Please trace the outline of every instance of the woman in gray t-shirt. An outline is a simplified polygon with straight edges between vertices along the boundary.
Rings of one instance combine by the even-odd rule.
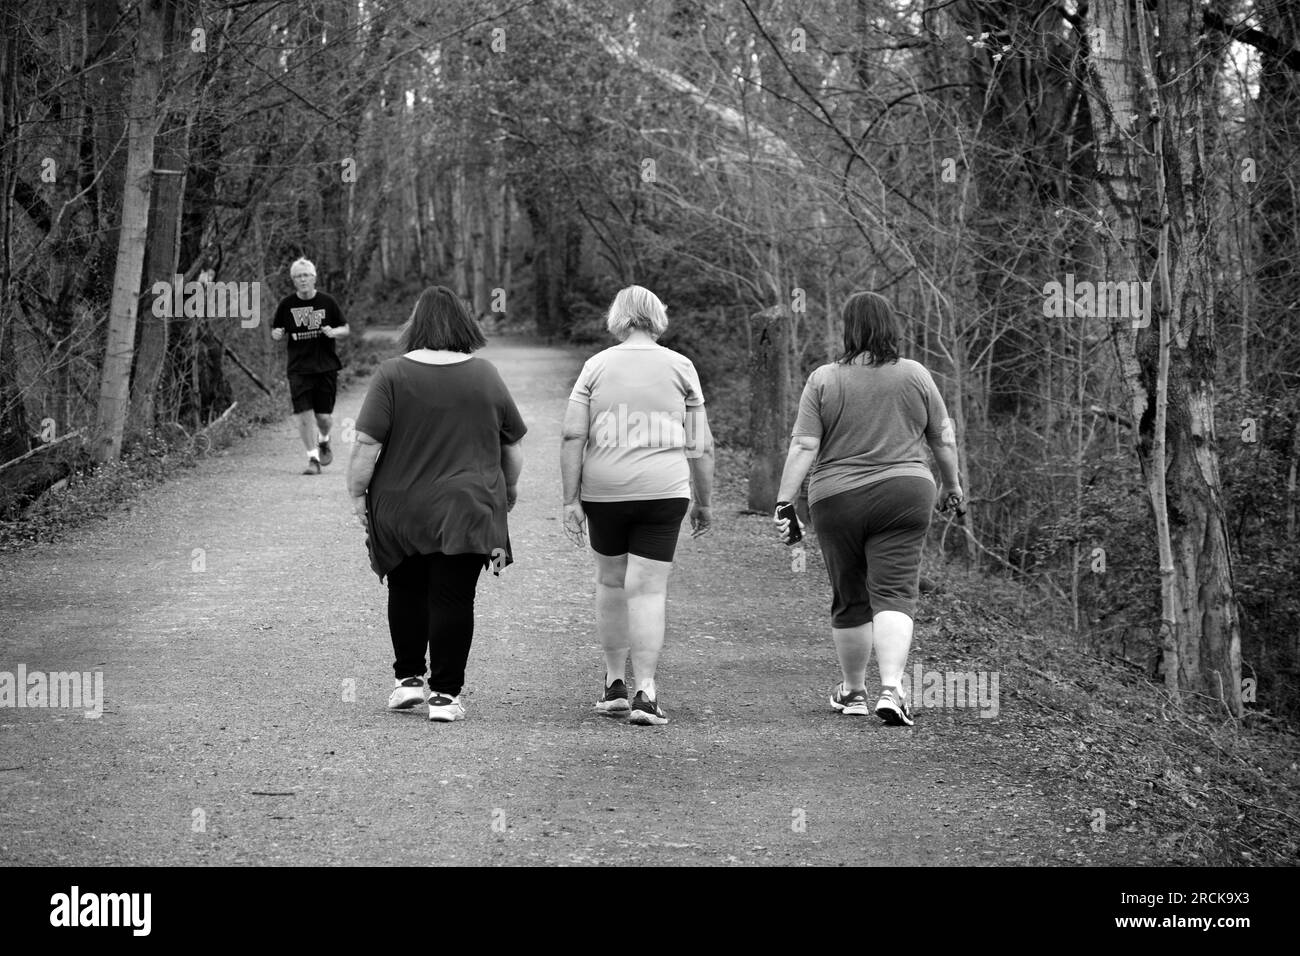
[[[689,508],[694,537],[709,530],[713,466],[712,445],[698,376],[690,359],[655,342],[669,324],[662,303],[651,291],[634,285],[618,293],[609,311],[607,327],[621,342],[587,360],[571,393],[563,428],[562,467],[565,530],[578,544],[587,536],[596,560],[596,626],[605,656],[604,692],[594,705],[599,712],[647,725],[665,725],[669,720],[658,700],[655,675],[664,636],[667,585],[681,524]],[[629,702],[624,676],[629,656],[636,685],[636,696]]]
[[[899,357],[897,325],[890,304],[878,294],[863,292],[850,297],[843,309],[845,351],[838,361],[815,369],[805,385],[778,496],[778,511],[794,500],[810,468],[809,509],[833,588],[832,633],[842,672],[842,682],[831,691],[832,708],[845,715],[868,715],[866,671],[874,644],[883,688],[874,712],[890,725],[913,724],[903,683],[918,594],[920,556],[935,500],[935,484],[924,450],[927,443],[940,467],[944,484],[938,498],[946,504],[962,501],[952,423],[930,373],[917,362]],[[776,517],[783,538],[788,536],[788,523]]]

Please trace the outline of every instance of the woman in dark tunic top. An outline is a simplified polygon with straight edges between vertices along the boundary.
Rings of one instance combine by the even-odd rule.
[[[497,570],[511,562],[506,513],[514,506],[523,459],[519,443],[527,429],[506,386],[493,364],[469,354],[487,343],[458,296],[443,286],[423,291],[401,340],[405,355],[383,362],[371,383],[358,418],[347,482],[357,515],[367,530],[372,569],[389,584],[388,615],[395,656],[395,686],[387,705],[394,710],[409,709],[424,700],[425,651],[429,652],[428,715],[431,721],[463,720],[465,712],[460,698],[473,631],[473,605],[478,575],[490,561]]]

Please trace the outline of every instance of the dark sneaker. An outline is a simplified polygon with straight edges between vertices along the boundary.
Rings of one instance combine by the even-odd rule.
[[[318,452],[321,466],[326,466],[331,465],[333,458],[330,442],[318,442]]]
[[[388,702],[388,708],[392,710],[406,710],[425,700],[423,680],[418,677],[411,677],[396,682]]]
[[[668,717],[655,701],[649,700],[643,691],[638,691],[634,698],[628,718],[630,723],[645,725],[663,725],[669,722]]]
[[[465,719],[465,709],[459,697],[439,692],[433,692],[428,699],[428,717],[430,721],[450,722]]]
[[[895,726],[913,726],[914,722],[906,703],[902,696],[896,688],[884,687],[875,709],[876,715],[882,719],[886,725]]]
[[[307,465],[302,474],[307,475],[321,475],[321,468],[320,463],[317,459],[309,458]]]
[[[838,712],[847,716],[866,716],[871,714],[865,689],[848,692],[845,692],[843,681],[834,687],[830,700],[831,706]]]
[[[605,687],[603,696],[595,702],[595,709],[602,714],[617,716],[625,715],[630,709],[627,690],[623,680],[617,678],[613,683]]]

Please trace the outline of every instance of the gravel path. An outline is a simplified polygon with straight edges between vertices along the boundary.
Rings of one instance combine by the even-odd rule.
[[[825,700],[837,672],[825,625],[828,589],[819,563],[797,575],[764,517],[742,515],[743,487],[723,481],[715,506],[716,531],[697,541],[684,534],[669,595],[669,631],[660,676],[661,698],[673,721],[665,728],[636,727],[593,714],[602,668],[592,629],[591,558],[568,543],[559,526],[558,435],[565,399],[584,356],[557,348],[495,343],[481,354],[498,365],[530,425],[519,504],[510,517],[517,564],[481,582],[464,722],[441,726],[384,708],[392,677],[384,588],[370,571],[343,485],[347,449],[336,426],[336,461],[318,478],[300,476],[301,452],[289,417],[63,542],[0,557],[0,671],[103,671],[106,701],[99,720],[65,709],[0,709],[0,864],[377,864],[390,863],[895,864],[1109,862],[1125,860],[1124,839],[1077,842],[1087,822],[1063,810],[1050,780],[1002,737],[1004,720],[981,720],[975,711],[922,711],[913,730],[885,728],[874,718],[839,718]],[[356,418],[364,389],[341,393],[335,421]],[[919,616],[918,651],[935,627]]]

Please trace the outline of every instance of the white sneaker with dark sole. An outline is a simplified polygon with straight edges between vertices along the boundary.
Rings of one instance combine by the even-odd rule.
[[[847,716],[867,716],[871,713],[865,689],[851,692],[845,692],[843,681],[833,689],[830,699],[831,706],[838,712]]]
[[[412,677],[401,680],[395,680],[395,686],[388,701],[388,708],[392,710],[407,710],[424,701],[425,697],[423,679],[416,677]]]
[[[914,722],[906,702],[896,688],[884,687],[875,709],[876,715],[882,719],[887,726],[913,726]]]
[[[465,709],[459,697],[433,691],[428,699],[428,720],[436,722],[450,722],[465,719]]]
[[[638,691],[633,701],[628,717],[628,721],[633,724],[644,725],[666,725],[670,720],[655,700],[648,699],[643,691]]]
[[[596,711],[609,716],[623,716],[629,712],[631,706],[628,700],[626,685],[623,680],[616,680],[605,688],[603,696],[594,705]]]

